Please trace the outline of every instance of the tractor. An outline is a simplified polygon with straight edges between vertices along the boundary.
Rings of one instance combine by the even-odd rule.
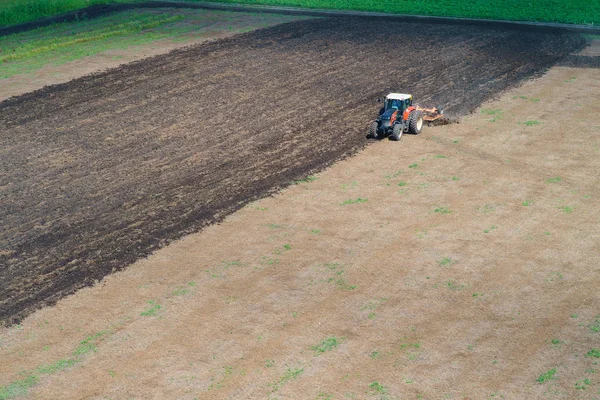
[[[411,94],[390,93],[383,99],[378,99],[378,103],[383,101],[384,105],[379,112],[379,118],[370,124],[368,136],[376,139],[388,136],[395,141],[399,140],[404,133],[419,134],[423,127],[424,121],[431,122],[436,120],[442,117],[443,111],[437,108],[428,109],[413,105],[413,98]]]

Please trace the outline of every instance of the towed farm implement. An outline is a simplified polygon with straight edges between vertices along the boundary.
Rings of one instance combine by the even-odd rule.
[[[374,138],[381,138],[388,135],[392,140],[400,140],[402,133],[419,134],[423,128],[424,122],[433,122],[443,117],[443,110],[440,108],[424,108],[417,105],[413,105],[413,96],[409,94],[395,93],[390,93],[383,99],[378,99],[379,102],[383,101],[384,105],[380,110],[378,118],[372,122],[369,128],[368,136]]]

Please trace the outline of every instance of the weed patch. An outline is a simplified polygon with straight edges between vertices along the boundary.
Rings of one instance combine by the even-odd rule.
[[[275,265],[279,263],[279,259],[271,257],[266,256],[262,256],[259,262],[262,266],[270,266]]]
[[[495,211],[496,208],[497,207],[491,204],[486,204],[483,206],[478,207],[478,209],[482,214],[486,215],[491,213]]]
[[[537,103],[538,102],[540,102],[540,99],[538,98],[529,98],[526,96],[513,96],[512,99],[519,99],[526,100]]]
[[[85,355],[97,351],[97,343],[109,332],[105,330],[88,337],[82,341],[72,354],[77,357]]]
[[[565,343],[559,339],[551,339],[550,341],[550,345],[554,348],[561,348],[561,346]]]
[[[575,385],[575,389],[578,390],[586,390],[588,386],[590,386],[592,383],[590,379],[589,378],[585,378],[581,380],[576,382]]]
[[[550,380],[554,380],[555,379],[555,375],[557,371],[557,369],[555,368],[553,368],[540,375],[536,381],[540,384]]]
[[[368,310],[369,312],[368,317],[369,319],[373,319],[376,317],[375,310],[388,300],[387,298],[381,298],[370,301],[366,304],[359,310],[363,311]]]
[[[344,266],[338,263],[328,263],[317,267],[316,269],[320,275],[324,275],[324,278],[319,281],[322,282],[333,285],[338,288],[342,290],[354,290],[357,286],[348,284],[344,276],[345,272]],[[312,279],[310,285],[314,284],[314,280],[313,282]]]
[[[420,349],[421,347],[422,346],[418,343],[407,343],[400,345],[400,350],[404,350],[413,348],[414,349]]]
[[[417,229],[416,228],[415,233],[419,239],[423,239],[424,238],[428,235],[428,230],[426,229]]]
[[[488,233],[498,228],[496,227],[498,226],[492,225],[491,227],[484,230],[483,232],[487,234]]]
[[[147,317],[150,316],[155,316],[158,312],[158,311],[162,309],[162,306],[154,301],[151,300],[147,302],[148,306],[147,305],[146,309],[139,315]]]
[[[281,255],[283,252],[291,250],[292,248],[290,244],[285,244],[281,247],[283,248],[278,248],[274,250],[272,254],[275,255]]]
[[[490,122],[496,122],[502,119],[503,115],[503,111],[499,109],[482,109],[481,112],[483,114],[492,117],[489,121]]]
[[[452,291],[461,291],[466,288],[466,285],[462,284],[459,284],[454,281],[447,281],[444,285],[446,288]]]
[[[600,316],[596,316],[595,319],[595,320],[591,325],[590,323],[589,327],[592,332],[599,333],[600,331]]]
[[[395,178],[400,175],[404,174],[404,171],[400,170],[399,171],[386,175],[385,176],[386,179],[391,179]]]
[[[345,338],[331,337],[327,338],[317,345],[309,347],[314,351],[315,355],[319,355],[334,349],[343,342]]]
[[[349,205],[356,204],[365,203],[369,200],[368,199],[358,198],[356,199],[349,199],[339,204],[343,206],[345,205]]]
[[[187,286],[188,287],[182,286],[181,286],[174,290],[171,295],[174,297],[181,296],[185,295],[185,294],[189,293],[190,289],[191,288],[195,286],[195,283],[193,282],[189,282]]]
[[[221,261],[220,264],[210,269],[207,269],[206,272],[213,278],[225,278],[226,272],[233,268],[237,267],[241,267],[245,264],[239,261]]]
[[[449,266],[453,264],[455,262],[449,257],[444,257],[438,261],[438,265],[443,266]]]
[[[276,392],[283,386],[290,381],[297,379],[305,370],[302,368],[288,368],[285,372],[283,376],[276,382],[268,385],[271,387],[272,392]]]
[[[297,180],[292,182],[293,185],[308,183],[316,181],[318,178],[313,175],[310,175],[303,179]]]
[[[595,349],[591,349],[585,356],[585,357],[596,358],[600,358],[600,350],[593,348]]]
[[[333,400],[334,398],[333,394],[329,394],[321,392],[321,393],[318,394],[317,399],[328,400]]]
[[[529,120],[524,123],[527,126],[531,126],[540,125],[541,123],[539,121],[535,120]]]
[[[358,185],[359,184],[355,181],[354,181],[350,184],[343,184],[342,183],[341,188],[345,190],[357,187]]]
[[[561,272],[551,272],[548,278],[545,279],[546,282],[549,282],[562,281],[564,278]]]
[[[487,115],[496,115],[501,113],[502,111],[499,109],[482,109],[481,112],[482,114]]]
[[[572,206],[564,205],[566,206],[560,206],[557,208],[565,213],[572,213],[574,211],[574,207]]]
[[[220,389],[225,386],[226,381],[227,381],[232,377],[234,370],[232,366],[226,366],[222,368],[221,375],[219,379],[213,378],[211,378],[211,383],[208,388],[208,390]]]
[[[384,394],[388,393],[388,391],[386,387],[380,383],[378,382],[371,382],[373,383],[369,384],[369,388],[373,391],[378,394]]]

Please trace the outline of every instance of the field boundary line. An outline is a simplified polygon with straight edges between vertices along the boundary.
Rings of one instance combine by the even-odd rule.
[[[88,18],[93,18],[111,13],[139,8],[161,8],[165,7],[178,8],[189,8],[236,12],[267,13],[289,15],[300,15],[318,17],[353,17],[386,19],[405,22],[453,25],[467,25],[506,29],[549,32],[566,31],[584,34],[600,34],[600,26],[575,24],[484,19],[431,16],[343,10],[319,9],[313,9],[293,7],[237,4],[202,1],[198,2],[172,1],[165,0],[159,1],[150,0],[146,2],[134,3],[118,3],[103,5],[95,5],[55,16],[45,18],[35,21],[0,28],[0,37],[63,22],[68,22]]]

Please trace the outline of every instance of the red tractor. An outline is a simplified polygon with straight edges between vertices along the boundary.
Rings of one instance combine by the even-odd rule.
[[[375,138],[381,138],[388,135],[393,140],[400,140],[403,133],[420,134],[425,120],[431,122],[441,118],[443,111],[436,108],[428,109],[422,108],[413,104],[412,94],[389,93],[383,100],[385,106],[381,108],[379,118],[370,125],[369,130],[369,136]]]

